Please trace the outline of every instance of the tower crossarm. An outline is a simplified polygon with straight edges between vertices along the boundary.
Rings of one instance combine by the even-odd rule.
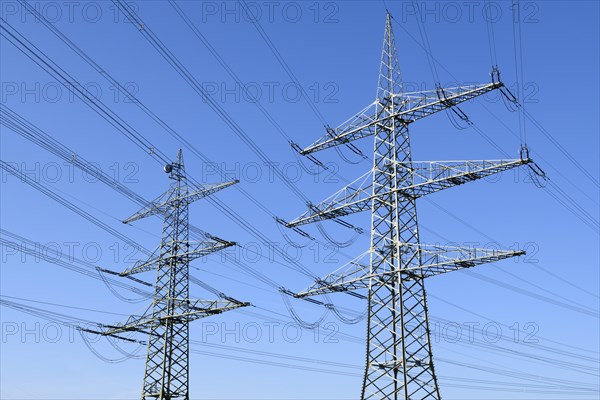
[[[175,259],[179,262],[186,262],[188,263],[196,259],[235,245],[236,243],[218,239],[220,240],[208,240],[197,242],[188,242],[188,249],[174,254],[167,253],[160,255],[152,255],[148,260],[135,263],[131,268],[127,269],[119,274],[121,276],[129,276],[135,274],[152,270],[157,268],[160,262],[169,264],[171,259]]]
[[[234,299],[226,300],[215,300],[173,299],[172,304],[178,312],[164,316],[153,316],[147,312],[144,316],[131,315],[123,324],[108,325],[104,325],[105,330],[100,333],[105,336],[115,336],[127,332],[139,332],[147,334],[152,326],[164,325],[167,320],[175,320],[175,322],[188,322],[243,307],[249,306],[250,303],[241,302]]]
[[[192,191],[184,196],[167,197],[165,193],[157,199],[149,203],[139,211],[122,222],[127,224],[153,215],[166,213],[169,208],[172,207],[174,202],[189,204],[220,191],[239,182],[238,180],[234,180],[228,182],[200,185],[195,185],[191,187]]]
[[[322,137],[309,146],[300,151],[300,154],[305,155],[374,135],[377,126],[386,126],[391,118],[408,124],[448,108],[453,107],[504,86],[503,82],[492,82],[487,84],[462,86],[415,92],[393,94],[389,97],[377,100],[336,128],[327,128],[327,134]]]
[[[229,181],[220,183],[210,184],[195,185],[190,189],[194,190],[187,195],[179,198],[181,201],[185,201],[188,204],[192,203],[196,201],[214,194],[219,191],[229,187],[240,182],[237,180]]]
[[[312,285],[303,291],[296,294],[295,297],[302,298],[320,294],[326,294],[330,293],[351,291],[368,288],[369,282],[370,261],[371,251],[367,251],[354,259],[345,264],[333,272],[321,279],[317,279]]]
[[[527,158],[525,159],[499,160],[455,161],[431,161],[404,163],[400,163],[402,168],[408,169],[411,173],[413,177],[413,184],[398,189],[400,191],[414,198],[421,197],[442,190],[480,179],[531,163],[531,159]]]
[[[376,126],[385,120],[381,118],[381,110],[377,111],[377,105],[378,101],[375,101],[337,127],[333,128],[326,128],[327,134],[322,137],[306,148],[300,151],[300,154],[306,155],[328,148],[344,144],[366,137],[372,136],[375,132]]]
[[[521,256],[527,253],[523,250],[505,250],[468,247],[442,246],[438,245],[422,245],[407,244],[402,247],[406,249],[408,259],[413,259],[417,265],[412,266],[410,263],[402,272],[408,276],[416,276],[426,278],[445,273],[467,268],[471,268],[480,265],[494,262],[509,258]],[[416,260],[421,260],[417,264]]]
[[[372,196],[372,170],[340,190],[328,198],[317,204],[308,204],[309,210],[297,218],[290,222],[285,224],[286,227],[292,228],[301,225],[342,216],[370,209]]]
[[[104,330],[100,333],[105,336],[115,336],[127,332],[140,332],[146,334],[148,334],[151,326],[153,322],[153,318],[148,311],[143,315],[132,315],[123,323],[119,323],[112,325],[104,325]]]
[[[398,94],[394,94],[393,97],[397,96],[401,98],[401,111],[393,115],[407,123],[411,123],[422,118],[473,99],[494,90],[499,89],[505,85],[501,82],[493,82],[486,84],[462,86],[448,88],[440,88],[433,90]]]
[[[400,167],[408,170],[413,177],[412,184],[394,189],[391,193],[399,192],[409,197],[416,198],[466,183],[474,181],[514,168],[534,162],[528,158],[508,160],[446,161],[427,161],[421,162],[399,163]],[[297,226],[347,215],[371,209],[372,200],[378,196],[382,198],[388,197],[391,191],[380,191],[377,195],[373,195],[371,177],[372,171],[369,172],[323,201],[315,205],[309,203],[309,210],[297,218],[289,222],[285,226],[292,228]]]
[[[379,257],[378,251],[370,251],[349,262],[334,272],[317,281],[305,290],[295,295],[300,298],[323,294],[339,292],[346,292],[364,289],[386,283],[393,275],[401,274],[404,280],[411,280],[417,278],[426,278],[445,273],[467,268],[471,268],[482,264],[495,262],[504,259],[524,255],[526,251],[518,250],[504,250],[432,245],[420,245],[405,243],[399,246],[398,252],[401,256],[403,268],[399,270],[388,269],[374,272],[370,270],[369,257]]]
[[[175,302],[182,311],[180,313],[164,318],[176,318],[174,319],[184,318],[190,321],[218,314],[239,308],[250,306],[250,303],[244,302],[229,298],[228,300],[190,300],[192,299],[184,300],[176,300]]]

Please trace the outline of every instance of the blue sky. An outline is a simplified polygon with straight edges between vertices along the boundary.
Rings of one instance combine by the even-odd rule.
[[[527,145],[555,186],[539,190],[522,170],[432,195],[418,203],[422,242],[526,249],[528,256],[468,270],[433,278],[428,282],[429,306],[435,332],[433,349],[444,399],[587,399],[598,398],[598,234],[552,197],[558,187],[598,222],[598,170],[599,6],[597,2],[521,2],[525,107],[562,149],[529,121],[525,128]],[[314,203],[343,187],[344,181],[326,171],[314,176],[301,169],[286,139],[250,100],[167,2],[134,2],[135,11],[274,164],[266,165],[175,72],[110,2],[30,2],[85,53],[232,178],[264,208],[287,221],[303,213],[306,205],[271,171],[276,167]],[[321,333],[298,329],[279,293],[217,254],[194,263],[193,275],[226,293],[257,306],[193,323],[191,333],[192,345],[191,364],[191,394],[196,399],[352,399],[359,395],[364,357],[365,321],[347,325],[332,315],[326,316]],[[383,2],[346,2],[254,2],[261,25],[327,122],[334,127],[374,100],[386,11]],[[118,363],[103,362],[124,356],[107,342],[90,336],[91,348],[69,328],[2,306],[1,397],[9,399],[54,398],[125,399],[139,396],[145,360],[134,358]],[[162,167],[2,37],[1,44],[2,103],[140,195],[150,200],[165,190],[169,182]],[[322,121],[297,92],[292,81],[236,2],[189,2],[177,3],[291,139],[304,147],[324,134]],[[339,242],[353,239],[348,248],[332,248],[315,225],[305,228],[318,242],[287,231],[289,238],[306,247],[299,250],[288,243],[271,216],[233,187],[214,195],[274,242],[266,246],[205,200],[191,206],[191,223],[243,247],[228,253],[293,292],[306,288],[312,281],[279,256],[271,257],[269,246],[277,246],[319,277],[367,250],[369,240],[331,222],[322,226]],[[32,240],[112,270],[125,269],[140,253],[3,171],[1,201],[1,228]],[[110,323],[142,310],[147,302],[125,303],[98,281],[2,247],[1,289],[4,299],[96,322]],[[127,226],[118,222],[138,210],[137,205],[2,125],[1,158],[141,245],[153,249],[160,241],[160,222],[152,219]],[[188,174],[204,182],[222,181],[214,166],[203,162],[129,101],[16,2],[3,1],[2,17],[85,87],[98,92],[99,99],[171,158],[182,146]],[[442,85],[489,82],[490,50],[483,11],[486,2],[421,2],[426,30]],[[500,159],[505,156],[474,129],[457,130],[442,113],[410,126],[414,160]],[[414,90],[435,88],[411,2],[386,2],[395,19],[394,29],[405,86]],[[521,144],[517,113],[509,112],[500,98],[491,95],[461,107],[474,123],[504,151],[516,158]],[[510,2],[491,2],[498,62],[504,83],[515,88],[515,63]],[[354,180],[370,168],[371,159],[352,164],[330,149],[316,155],[345,179]],[[324,309],[306,302],[290,300],[295,310],[307,322],[319,321]],[[331,296],[336,304],[361,313],[365,304],[346,295]],[[368,230],[370,216],[361,213],[347,220]],[[372,150],[371,139],[355,143],[368,156]],[[214,295],[193,285],[192,295],[212,299]],[[568,388],[578,384],[596,390],[578,395]],[[118,343],[126,354],[136,351],[134,344]],[[357,155],[344,150],[345,158],[358,162]],[[124,297],[140,296],[115,288]]]

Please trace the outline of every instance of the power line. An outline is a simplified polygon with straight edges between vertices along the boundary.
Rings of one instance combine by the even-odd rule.
[[[255,356],[261,356],[296,361],[304,363],[318,364],[356,370],[359,367],[349,364],[289,355],[285,354],[246,349],[219,344],[207,343],[203,341],[191,340],[190,343],[195,345],[251,354],[252,358],[239,359],[235,356],[226,358],[239,360],[258,363],[288,368],[295,368],[294,364],[285,363],[285,367],[279,363],[270,364],[265,360],[257,360]],[[463,367],[486,372],[491,372],[496,375],[506,376],[528,381],[541,382],[558,389],[577,388],[585,392],[589,391],[594,392],[595,388],[580,382],[574,382],[566,380],[558,380],[530,374],[518,374],[509,370],[495,369],[469,364],[462,362],[443,359],[443,362]],[[55,322],[69,325],[74,328],[78,327],[71,322],[87,323],[91,325],[98,324],[86,319],[24,305],[0,299],[0,304],[35,316],[44,319],[48,319]],[[72,309],[89,310],[85,308],[70,306],[54,303],[8,296],[1,296],[18,300]],[[322,373],[336,373],[335,371],[319,369],[307,369],[302,366],[297,366],[301,369]],[[103,310],[89,309],[90,312],[97,312],[112,315],[113,313]],[[468,378],[458,378],[444,377],[449,380],[461,380],[469,382]],[[222,353],[215,353],[201,352],[201,354],[207,355],[222,356]],[[506,382],[507,386],[519,385],[518,383]],[[497,381],[488,381],[489,384],[501,384]],[[464,388],[475,388],[472,384]],[[528,387],[536,387],[528,383]],[[540,384],[537,388],[541,389]]]
[[[87,220],[96,226],[114,236],[133,247],[149,255],[152,253],[142,246],[141,246],[105,223],[99,220],[87,212],[46,187],[27,176],[11,165],[0,159],[0,167],[9,173],[20,179],[24,182],[78,215]]]
[[[66,88],[73,91],[73,93],[108,122],[120,131],[131,141],[155,159],[159,164],[163,165],[169,163],[169,159],[165,155],[155,148],[140,134],[133,128],[119,117],[101,101],[90,94],[87,90],[80,86],[71,84],[77,81],[48,58],[47,55],[34,45],[17,31],[7,22],[2,18],[0,18],[2,22],[0,26],[0,34],[20,51],[51,75]]]
[[[103,276],[97,269],[96,265],[80,259],[71,255],[66,256],[56,249],[52,247],[45,246],[37,242],[30,240],[4,229],[0,229],[1,236],[0,243],[7,248],[11,248],[25,254],[33,256],[36,259],[40,259],[91,278],[102,281],[114,293],[113,286],[120,287],[130,291],[146,299],[152,295],[149,292],[142,290],[135,286],[126,284],[122,280],[118,280]],[[146,283],[135,278],[131,279],[138,283]],[[133,299],[126,299],[119,295],[120,298],[134,303]],[[14,240],[12,242],[3,238],[8,237]]]
[[[558,149],[574,166],[592,182],[597,186],[600,186],[600,184],[597,179],[590,174],[588,170],[579,163],[576,158],[569,153],[536,119],[527,111],[525,109],[524,113],[536,126]],[[403,25],[394,20],[393,20],[409,37],[412,40],[422,48],[424,52],[429,52]],[[432,55],[429,56],[433,59],[437,65],[438,65],[455,80],[457,79],[443,64]],[[482,104],[482,100],[476,99],[481,104]]]
[[[90,64],[97,70],[103,72],[103,76],[107,77],[108,78],[106,79],[111,78],[108,80],[114,84],[119,84],[110,75],[103,70],[94,62],[88,57],[90,56],[86,56],[85,53],[81,54],[82,53],[81,49],[80,49],[75,46],[76,50],[77,48],[77,53],[81,55],[86,61],[93,63],[94,64]],[[50,28],[51,26],[53,32],[57,33],[62,40],[63,38],[63,41],[68,40],[65,36],[60,33],[59,31],[46,21],[46,25]],[[140,101],[136,99],[135,104],[144,105]],[[69,45],[72,49],[74,45],[69,41],[70,42],[65,42]],[[300,268],[299,270],[304,273],[307,271]],[[239,218],[236,218],[236,221],[240,221]],[[153,119],[159,118],[152,114],[155,118]],[[144,110],[149,111],[146,107]],[[180,138],[182,136],[178,135],[176,135]],[[42,19],[43,22],[46,19]],[[146,27],[145,25],[145,29],[147,29]],[[121,87],[121,85],[118,86]],[[164,126],[164,121],[163,124]]]
[[[236,221],[240,221],[239,216],[239,215],[232,217],[235,218]],[[301,268],[299,268],[300,271],[304,273],[306,273],[306,270],[304,270]],[[140,103],[136,101],[136,104]],[[114,78],[112,81],[114,82]],[[104,75],[106,75],[105,73]],[[230,215],[232,215],[231,213]],[[233,215],[235,215],[234,213]],[[298,269],[297,267],[296,269]],[[309,276],[311,276],[310,274]],[[314,279],[314,276],[313,277]]]
[[[517,99],[522,99],[524,82],[523,77],[523,60],[521,28],[521,18],[520,1],[516,0],[513,0],[511,5],[512,11],[512,20],[514,59],[516,83]],[[518,119],[520,138],[521,142],[527,144],[526,127],[526,123],[523,116],[525,102],[521,102],[518,112]]]
[[[136,20],[139,24],[144,26],[144,29],[140,32],[144,33],[149,32],[150,35],[154,35],[152,33],[149,29],[146,24],[145,24],[140,20]],[[172,53],[167,49],[163,47],[161,47],[159,51],[161,51],[161,54],[165,53],[171,55],[172,57]],[[179,73],[183,67],[183,72],[190,76],[189,72],[185,69],[186,68],[182,66],[177,69]],[[190,82],[194,82],[195,80],[193,77],[188,79],[188,83]],[[201,89],[200,85],[196,83],[196,85],[194,85],[197,89]],[[130,18],[133,14],[133,11],[129,10],[130,14]],[[313,276],[311,272],[308,276],[312,276],[314,279],[314,274]],[[285,176],[283,179],[285,180]],[[304,270],[304,272],[308,272],[306,271]],[[180,62],[179,65],[181,65]]]

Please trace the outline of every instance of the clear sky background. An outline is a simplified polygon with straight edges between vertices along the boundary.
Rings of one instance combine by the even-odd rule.
[[[599,3],[594,1],[523,1],[521,5],[524,91],[522,102],[544,131],[528,120],[524,129],[532,156],[547,173],[552,184],[537,189],[524,169],[438,193],[419,201],[422,242],[485,247],[524,248],[528,256],[429,279],[427,284],[437,371],[444,399],[598,399],[599,287],[598,211]],[[371,168],[372,139],[355,143],[369,158],[365,161],[343,148],[343,159],[334,149],[317,154],[336,174],[326,171],[314,176],[300,168],[286,136],[305,147],[325,133],[318,112],[334,127],[374,100],[385,21],[385,5],[381,2],[252,2],[260,24],[314,104],[318,114],[298,94],[295,85],[237,2],[185,2],[177,3],[239,79],[250,88],[284,133],[276,129],[167,2],[132,2],[145,27],[134,26],[109,2],[30,2],[102,68],[231,177],[262,207],[287,221],[303,213],[307,206],[271,169],[276,167],[308,198],[317,203],[342,187]],[[288,307],[277,291],[219,253],[193,263],[192,275],[232,296],[256,306],[195,322],[191,327],[190,385],[193,399],[353,399],[359,396],[365,357],[365,320],[350,325],[328,313],[318,331],[299,328],[289,310],[290,305],[307,324],[321,319],[324,308],[292,298]],[[2,306],[1,397],[8,399],[126,399],[139,397],[146,349],[122,342],[115,347],[90,335],[87,343],[69,327]],[[146,199],[153,199],[170,184],[161,166],[2,37],[1,44],[2,103]],[[288,232],[292,246],[269,214],[233,187],[214,197],[238,213],[273,243],[267,245],[205,200],[190,206],[191,223],[243,247],[226,253],[292,291],[304,290],[312,281],[279,255],[272,256],[268,246],[277,246],[314,274],[322,277],[367,249],[369,238],[330,222],[322,224],[328,236],[349,246],[332,247],[315,225],[304,228],[316,241]],[[118,297],[101,281],[2,247],[1,299],[62,314],[55,318],[63,322],[68,317],[109,324],[143,311],[149,300],[117,287]],[[66,261],[71,248],[76,258],[119,271],[144,255],[2,170],[1,229],[61,250]],[[118,222],[135,212],[139,206],[2,125],[1,159],[150,250],[159,244],[161,223],[152,218],[128,226]],[[518,156],[521,141],[518,118],[495,93],[461,107],[479,129],[456,130],[443,112],[410,126],[414,160],[498,159]],[[188,174],[201,181],[214,182],[225,179],[160,127],[15,1],[1,2],[3,18],[154,145],[173,159],[182,146]],[[490,48],[484,15],[486,1],[421,3],[424,24],[442,86],[490,81]],[[406,90],[434,89],[434,83],[411,2],[389,2]],[[139,33],[150,28],[274,164],[268,166],[235,134]],[[496,52],[504,83],[516,93],[516,81],[511,2],[491,2]],[[353,318],[365,311],[365,303],[343,294],[330,297]],[[346,220],[369,231],[369,214],[358,214]],[[192,284],[192,296],[211,299],[216,296]]]

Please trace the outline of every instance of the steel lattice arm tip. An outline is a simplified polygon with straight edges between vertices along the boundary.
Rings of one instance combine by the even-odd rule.
[[[102,331],[81,327],[76,327],[76,329],[80,331],[94,334],[104,336],[109,336],[122,340],[133,343],[138,343],[144,345],[148,344],[144,341],[129,338],[115,334],[111,334],[109,335]]]

